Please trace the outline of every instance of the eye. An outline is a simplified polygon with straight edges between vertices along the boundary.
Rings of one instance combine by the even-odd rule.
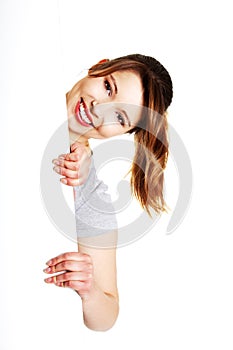
[[[104,85],[108,95],[109,96],[113,95],[112,94],[112,89],[110,84],[108,80],[106,80],[108,79],[104,80]]]
[[[125,126],[125,122],[124,118],[120,113],[116,112],[116,115],[119,122],[122,126]]]

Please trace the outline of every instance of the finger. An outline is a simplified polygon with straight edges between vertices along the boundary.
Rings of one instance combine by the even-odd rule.
[[[66,154],[62,154],[57,157],[60,159],[65,159],[66,158]]]
[[[75,271],[73,272],[88,271],[88,272],[92,271],[92,264],[87,262],[70,260],[66,260],[59,263],[58,264],[47,267],[43,270],[45,273],[52,274],[57,272],[66,271],[71,271],[69,272]]]
[[[71,150],[72,154],[77,154],[81,157],[82,155],[86,155],[88,158],[92,156],[93,155],[93,151],[90,149],[89,144],[85,146],[86,145],[80,144],[77,145],[75,144],[71,146]]]
[[[91,286],[91,280],[81,281],[76,281],[70,280],[72,281],[62,282],[57,282],[55,285],[59,287],[67,287],[71,288],[77,292],[80,296],[82,296],[88,293],[89,293]]]
[[[63,282],[65,288],[66,287],[67,287],[71,288],[76,291],[81,295],[85,293],[88,293],[91,287],[91,283],[92,283],[91,279],[89,279],[85,281],[78,281],[70,280],[72,281]]]
[[[65,154],[62,154],[58,156],[59,157],[53,160],[57,160],[56,159],[60,161],[64,160],[77,161],[80,157],[79,153],[69,153]]]
[[[59,287],[65,287],[65,282],[57,282],[55,285]]]
[[[54,159],[52,162],[54,165],[62,168],[66,168],[67,169],[76,171],[79,170],[80,166],[79,163],[81,163],[77,160],[73,161],[69,161],[62,159],[57,158],[59,159]]]
[[[76,171],[79,170],[80,166],[80,161],[78,160],[70,160],[72,161],[63,160],[63,164],[59,165],[62,167],[67,169]]]
[[[53,280],[52,282],[45,280],[46,283],[52,283],[59,287],[64,287],[62,288],[68,287],[76,291],[81,297],[88,293],[89,293],[92,284],[92,280],[93,279],[89,278],[84,281],[76,280],[71,280],[59,282],[56,279],[54,284]],[[52,278],[49,279],[52,280]]]
[[[78,161],[80,157],[80,153],[70,153],[65,155],[67,156],[64,158],[64,159],[68,161]]]
[[[83,178],[74,179],[66,178],[62,178],[60,179],[61,183],[62,183],[66,185],[74,187],[82,185],[86,182],[85,181]]]
[[[54,165],[61,166],[69,168],[73,167],[73,163],[72,162],[84,161],[89,163],[90,165],[91,161],[90,156],[92,151],[89,152],[85,151],[84,152],[74,153],[67,154],[63,155],[61,155],[57,158],[52,161]]]
[[[76,143],[72,144],[70,150],[71,148],[71,152],[85,151],[83,150],[85,150],[85,146],[84,144],[79,142],[74,142]]]
[[[47,265],[51,267],[58,264],[59,263],[63,261],[70,260],[79,261],[77,262],[85,261],[91,263],[91,257],[87,254],[85,254],[77,252],[68,252],[61,254],[49,260],[46,264]]]
[[[64,166],[64,164],[65,160],[61,158],[55,158],[57,159],[53,159],[52,162],[54,165],[59,166]]]
[[[84,272],[67,272],[56,276],[56,283],[72,281],[84,281],[88,280],[92,278],[92,273]]]
[[[53,169],[57,174],[74,179],[78,178],[78,171],[76,170],[77,171],[67,169],[62,167],[56,166]]]
[[[65,273],[54,275],[56,276],[49,277],[45,279],[46,284],[47,283],[51,283],[55,284],[63,282],[76,281],[84,281],[88,280],[92,278],[92,273],[88,272],[65,272]]]

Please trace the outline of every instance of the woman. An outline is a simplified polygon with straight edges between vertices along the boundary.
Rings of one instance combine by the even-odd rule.
[[[95,176],[91,176],[88,169],[91,163],[88,138],[106,138],[127,133],[133,133],[135,142],[135,153],[131,169],[131,183],[132,191],[144,209],[150,214],[151,209],[158,213],[163,212],[166,208],[163,193],[164,170],[166,166],[168,154],[167,119],[167,110],[172,100],[172,81],[167,71],[158,61],[151,57],[138,54],[134,54],[111,60],[103,60],[89,69],[87,76],[76,83],[72,89],[67,93],[67,106],[70,137],[72,146],[70,154],[64,155],[54,161],[56,172],[64,176],[61,180],[62,183],[75,187],[75,202],[80,200],[79,188],[83,186],[90,186],[103,193],[107,192],[101,188],[102,184],[95,185],[98,180]],[[119,309],[116,276],[116,252],[114,247],[110,249],[96,249],[84,243],[87,236],[79,240],[78,247],[78,252],[66,253],[52,259],[47,263],[48,267],[44,271],[49,274],[59,273],[55,276],[47,278],[46,282],[74,289],[82,299],[84,322],[88,328],[95,330],[106,330],[113,326],[117,318]],[[117,232],[114,225],[104,230],[105,234],[109,232],[112,241],[117,240]],[[77,213],[83,212],[80,217],[85,216],[86,210],[84,200],[78,207]],[[101,221],[105,221],[100,214]],[[97,235],[102,236],[100,231]]]

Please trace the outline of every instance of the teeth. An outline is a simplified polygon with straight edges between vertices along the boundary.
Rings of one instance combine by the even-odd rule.
[[[85,109],[82,103],[80,103],[80,115],[84,122],[88,124],[92,124],[91,123],[86,114]]]

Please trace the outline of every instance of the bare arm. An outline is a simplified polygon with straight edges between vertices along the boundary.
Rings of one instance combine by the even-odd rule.
[[[117,282],[116,259],[116,249],[106,249],[92,248],[79,244],[78,247],[79,252],[87,254],[91,257],[93,265],[93,276],[92,285],[89,291],[81,295],[83,307],[83,317],[85,325],[90,329],[103,331],[111,328],[114,324],[117,318],[119,310]],[[111,236],[115,235],[114,231]]]
[[[109,228],[110,232],[102,234],[92,235],[88,235],[88,230],[84,224],[84,229],[85,237],[78,239],[78,252],[70,252],[62,254],[52,259],[47,263],[48,267],[44,271],[49,274],[57,273],[56,275],[45,279],[45,282],[54,284],[60,287],[68,287],[74,289],[80,296],[82,300],[84,324],[92,330],[103,331],[107,330],[113,326],[117,318],[119,310],[117,283],[116,259],[117,231]],[[75,144],[71,154],[63,155],[53,162],[56,166],[55,171],[64,176],[62,182],[71,186],[76,186],[84,183],[89,173],[90,159],[84,146]],[[84,206],[77,211],[81,214],[81,220],[86,214],[86,207]],[[78,225],[79,230],[82,225],[82,219]],[[95,182],[92,183],[94,188]]]
[[[70,252],[62,254],[52,259],[47,263],[48,267],[43,271],[49,274],[58,273],[45,279],[45,282],[54,284],[60,287],[69,287],[76,291],[80,296],[82,300],[83,312],[83,317],[85,325],[92,330],[99,331],[105,331],[111,328],[114,324],[117,318],[119,310],[116,271],[116,252],[115,248],[109,249],[92,248],[84,245],[84,240],[82,240],[82,244],[78,243],[78,252]],[[117,234],[113,232],[110,235],[112,239]]]

